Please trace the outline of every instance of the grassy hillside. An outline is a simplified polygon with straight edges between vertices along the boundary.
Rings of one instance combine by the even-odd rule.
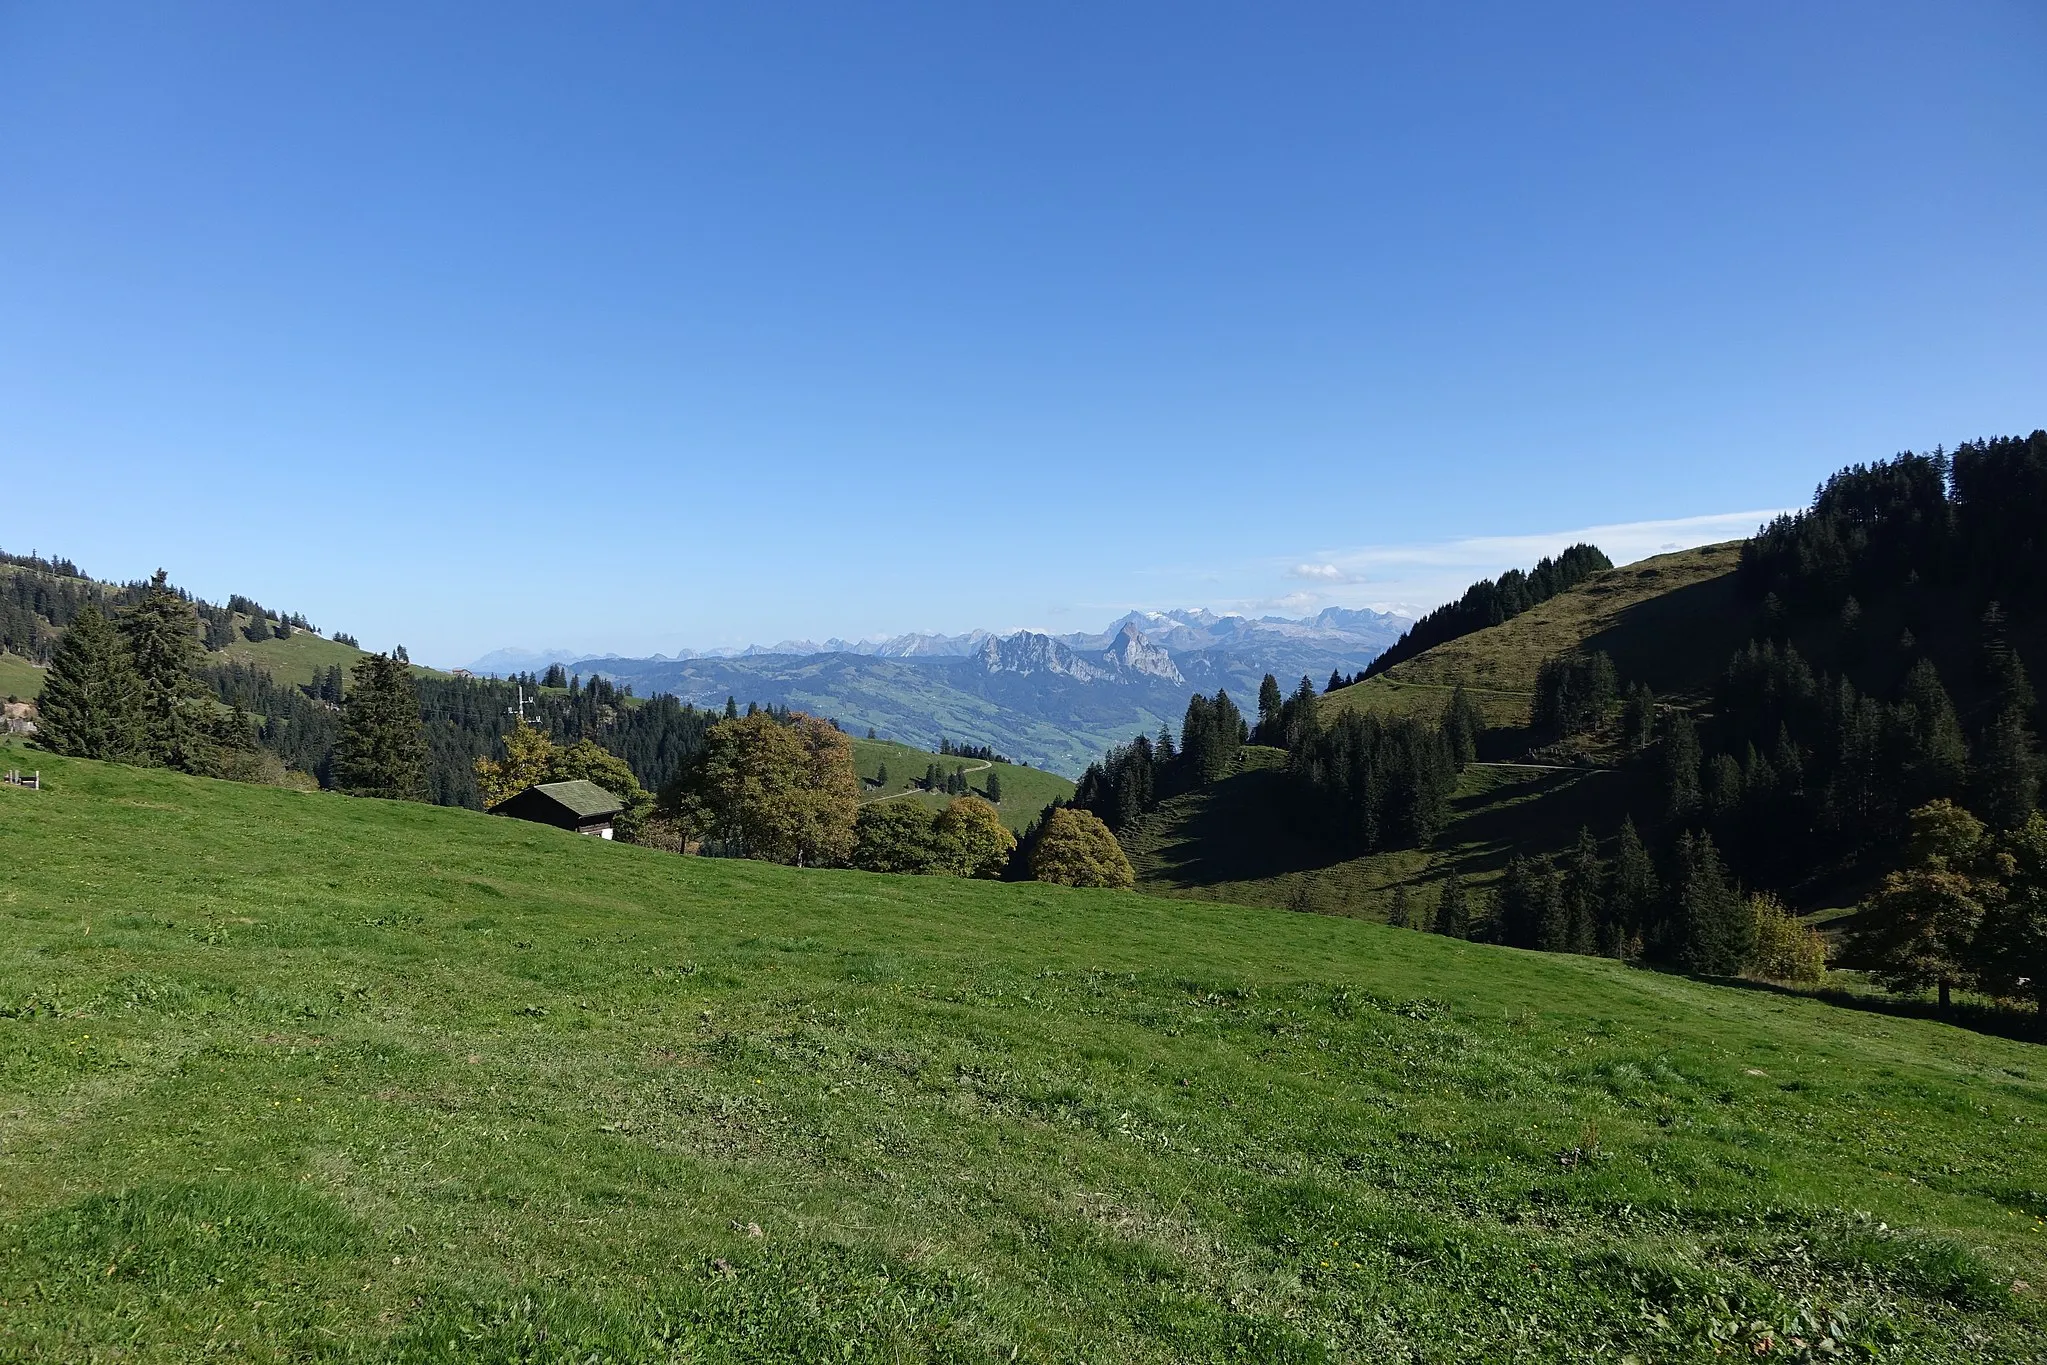
[[[1704,689],[1748,635],[1749,615],[1734,609],[1734,575],[1741,542],[1730,542],[1658,556],[1600,573],[1503,624],[1437,646],[1373,679],[1332,693],[1323,704],[1330,711],[1363,707],[1398,712],[1439,712],[1454,685],[1461,680],[1484,711],[1488,725],[1518,729],[1526,725],[1537,673],[1544,659],[1577,647],[1607,651],[1623,679],[1646,682],[1661,695],[1683,695]]]
[[[1244,770],[1218,784],[1170,799],[1120,837],[1146,892],[1201,900],[1226,901],[1384,919],[1393,887],[1408,883],[1419,905],[1433,907],[1437,884],[1454,869],[1471,887],[1490,887],[1512,854],[1566,847],[1585,823],[1603,832],[1619,825],[1632,776],[1618,772],[1477,764],[1464,772],[1452,803],[1450,825],[1429,849],[1405,849],[1346,859],[1301,829],[1283,771],[1282,750],[1247,749]]]
[[[2037,1047],[1583,959],[1517,953],[1339,919],[1044,887],[812,871],[670,856],[478,815],[46,759],[47,791],[0,791],[0,1358],[34,1360],[1372,1360],[1757,1358],[1824,1358],[1837,1343],[1911,1361],[2039,1359],[2047,1268],[2047,1094]]]
[[[8,652],[0,651],[0,698],[16,696],[26,700],[40,696],[45,671],[27,660]]]
[[[937,762],[945,772],[963,771],[973,791],[985,797],[987,780],[991,773],[999,777],[1002,799],[996,806],[1005,824],[1020,832],[1056,799],[1071,799],[1075,783],[1054,773],[1032,767],[945,756],[891,741],[855,738],[852,742],[855,769],[863,784],[863,801],[894,799],[917,802],[935,811],[943,809],[949,799],[942,792],[902,795],[915,790],[914,782],[924,776],[929,765]],[[888,777],[886,784],[877,781],[884,766]]]
[[[1450,825],[1431,847],[1345,859],[1295,826],[1291,805],[1282,798],[1279,751],[1254,751],[1245,771],[1210,788],[1165,802],[1124,838],[1144,889],[1165,894],[1383,917],[1393,887],[1408,882],[1420,904],[1432,905],[1436,884],[1452,870],[1481,888],[1496,880],[1510,855],[1562,850],[1588,825],[1604,837],[1618,827],[1639,774],[1603,771],[1596,744],[1584,770],[1512,765],[1526,760],[1533,737],[1527,729],[1537,671],[1545,658],[1579,647],[1609,652],[1624,680],[1645,680],[1661,696],[1685,701],[1702,697],[1732,651],[1747,638],[1749,615],[1735,609],[1733,573],[1740,553],[1738,541],[1668,554],[1602,572],[1507,622],[1439,645],[1367,681],[1329,694],[1319,702],[1326,715],[1356,708],[1437,716],[1460,680],[1479,704],[1489,728],[1479,747],[1486,764],[1466,770],[1454,801]]]

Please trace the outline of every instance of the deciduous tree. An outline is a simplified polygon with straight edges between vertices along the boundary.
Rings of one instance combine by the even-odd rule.
[[[1092,813],[1074,808],[1058,808],[1048,813],[1033,852],[1031,870],[1036,880],[1080,887],[1133,888],[1136,878],[1127,857],[1106,825]]]

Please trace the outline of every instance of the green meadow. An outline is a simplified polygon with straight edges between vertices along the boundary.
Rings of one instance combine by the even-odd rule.
[[[1132,895],[688,859],[455,810],[245,786],[35,755],[49,788],[0,794],[0,1358],[29,1361],[885,1361],[2040,1360],[2047,1351],[2047,1090],[2038,1046],[1590,959],[1513,952],[1335,917]]]
[[[919,792],[915,785],[935,762],[945,773],[962,772],[974,792],[985,796],[988,776],[999,776],[1001,798],[996,807],[1005,824],[1019,833],[1040,815],[1055,799],[1071,800],[1075,789],[1073,781],[1036,767],[940,755],[894,741],[854,738],[852,743],[855,772],[862,782],[862,802],[889,799],[913,801],[935,812],[943,809],[950,799],[942,792]],[[879,780],[885,768],[888,781]]]

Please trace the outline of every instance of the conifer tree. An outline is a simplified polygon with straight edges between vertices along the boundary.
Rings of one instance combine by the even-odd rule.
[[[1289,751],[1304,752],[1313,746],[1321,731],[1315,693],[1311,680],[1304,675],[1283,709],[1283,744]]]
[[[989,803],[999,805],[1002,798],[999,772],[992,768],[988,772],[985,785],[986,799]]]
[[[883,789],[887,787],[889,776],[887,764],[884,762],[879,765],[876,782],[878,788]]]
[[[1414,928],[1411,896],[1407,883],[1397,884],[1392,893],[1387,922],[1389,927],[1405,929]]]
[[[1984,732],[1978,746],[1975,782],[1977,807],[1993,828],[2006,831],[2020,828],[2037,807],[2038,783],[2034,739],[2023,709],[2015,703],[2008,703],[2000,709]]]
[[[1325,694],[1334,692],[1344,686],[1342,675],[1333,669],[1325,689]]]
[[[1608,909],[1601,926],[1599,951],[1604,955],[1618,958],[1633,955],[1656,928],[1652,921],[1661,895],[1653,862],[1640,839],[1631,818],[1624,818],[1617,841],[1609,895],[1606,902]]]
[[[1655,697],[1646,684],[1637,682],[1628,692],[1623,712],[1624,736],[1629,747],[1635,750],[1646,749],[1655,739]]]
[[[144,750],[150,761],[190,771],[207,771],[211,765],[206,730],[198,710],[205,692],[196,677],[199,649],[197,621],[191,604],[167,586],[167,574],[160,568],[137,606],[120,623],[141,687]]]
[[[243,629],[244,638],[253,643],[259,643],[271,639],[273,634],[268,618],[259,610],[251,616],[248,624]]]
[[[336,787],[351,794],[390,799],[418,800],[424,797],[426,750],[416,690],[407,667],[392,656],[372,653],[356,663],[352,673],[352,685],[343,706],[341,732],[336,746],[334,773]]]
[[[1482,713],[1466,692],[1463,682],[1460,678],[1454,685],[1442,722],[1442,730],[1458,770],[1475,760],[1478,740],[1484,729]]]
[[[1433,929],[1437,934],[1460,939],[1470,936],[1469,911],[1465,889],[1461,877],[1452,870],[1445,878],[1441,886]]]
[[[1701,748],[1696,729],[1688,716],[1679,711],[1670,721],[1662,744],[1662,779],[1666,820],[1680,824],[1695,817],[1701,805],[1700,780]]]
[[[1576,846],[1564,870],[1561,892],[1565,907],[1566,951],[1588,955],[1598,952],[1600,920],[1604,917],[1609,873],[1592,830],[1582,827]]]
[[[1902,803],[1914,807],[1935,799],[1959,796],[1966,775],[1967,751],[1960,722],[1932,661],[1923,658],[1914,663],[1904,682],[1895,714],[1899,740],[1898,764],[1902,770]]]
[[[1274,675],[1267,673],[1262,680],[1258,696],[1258,723],[1256,733],[1257,742],[1263,744],[1277,744],[1280,739],[1281,714],[1284,704],[1284,697]]]
[[[729,720],[738,718],[739,714],[735,698],[729,694],[724,709],[724,718]],[[750,703],[750,714],[752,704]]]
[[[144,756],[144,724],[140,681],[135,673],[126,644],[95,605],[87,604],[78,614],[56,647],[38,704],[38,743],[61,755],[134,763]]]
[[[1740,971],[1747,961],[1753,938],[1753,921],[1743,900],[1733,884],[1709,835],[1688,833],[1681,836],[1677,849],[1676,921],[1680,931],[1679,960],[1688,971],[1710,975],[1732,975]]]

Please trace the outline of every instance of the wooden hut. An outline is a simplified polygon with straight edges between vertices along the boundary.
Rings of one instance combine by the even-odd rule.
[[[624,807],[622,803],[608,791],[587,780],[576,780],[539,784],[525,789],[490,809],[490,813],[547,824],[586,835],[607,839],[614,838],[613,819]]]

